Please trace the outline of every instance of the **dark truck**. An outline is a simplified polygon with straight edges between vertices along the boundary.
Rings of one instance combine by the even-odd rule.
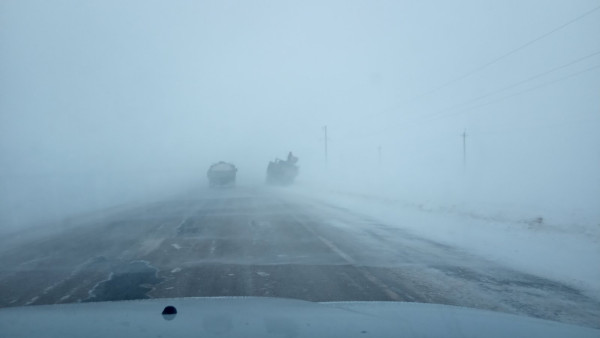
[[[274,161],[270,161],[267,168],[267,178],[266,180],[268,184],[279,185],[287,185],[292,184],[295,178],[298,174],[299,168],[296,164],[299,158],[295,157],[291,151],[288,155],[287,160],[283,160],[277,159]]]
[[[237,169],[233,164],[221,161],[210,166],[207,172],[207,176],[209,181],[209,186],[213,187],[224,186],[232,186],[235,184]]]

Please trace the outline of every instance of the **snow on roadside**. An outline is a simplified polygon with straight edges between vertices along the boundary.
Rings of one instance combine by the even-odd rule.
[[[389,198],[383,198],[330,190],[295,187],[292,193],[338,206],[383,221],[389,226],[395,226],[438,242],[454,246],[515,269],[568,284],[586,292],[600,300],[600,227],[551,224],[541,217],[534,217],[526,219],[510,219],[506,217],[482,215],[459,210],[455,208],[429,208]]]

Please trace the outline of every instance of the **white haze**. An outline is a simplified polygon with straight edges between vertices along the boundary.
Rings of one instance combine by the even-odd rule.
[[[266,162],[291,150],[300,158],[301,172],[298,184],[401,198],[416,203],[455,206],[477,212],[504,212],[553,218],[564,223],[600,225],[600,68],[589,69],[600,64],[600,28],[599,10],[466,77],[453,81],[600,5],[597,1],[206,1],[58,1],[6,0],[0,2],[0,224],[1,231],[57,220],[68,215],[161,196],[205,184],[205,171],[210,164],[223,159],[239,166],[239,185],[263,184]],[[586,56],[590,57],[502,92],[497,91]],[[327,125],[329,158],[325,164],[323,128]],[[461,134],[466,130],[467,158],[464,166]]]

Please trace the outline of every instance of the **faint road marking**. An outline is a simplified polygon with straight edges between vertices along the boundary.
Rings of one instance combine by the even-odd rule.
[[[336,246],[330,241],[319,235],[315,234],[319,240],[340,256],[347,262],[353,265],[355,265],[355,260]]]
[[[30,305],[32,304],[39,299],[39,296],[36,296],[34,297],[28,301],[25,305]]]
[[[215,254],[214,253],[216,249],[216,240],[212,240],[211,243],[211,245],[209,249],[209,253],[211,256]]]
[[[314,235],[324,244],[337,254],[344,260],[348,263],[356,268],[364,277],[377,286],[390,298],[394,300],[399,301],[403,300],[403,298],[391,289],[375,276],[368,271],[364,269],[358,267],[355,260],[335,245],[334,243],[318,234],[312,229],[307,226],[302,222],[299,222],[305,229]]]
[[[187,216],[182,219],[182,220],[176,228],[177,232],[180,232],[182,227],[186,222],[188,220],[189,216]]]

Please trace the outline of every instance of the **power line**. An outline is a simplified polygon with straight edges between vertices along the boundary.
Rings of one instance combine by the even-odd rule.
[[[439,115],[446,112],[465,106],[491,96],[508,90],[542,77],[549,74],[565,68],[588,59],[592,57],[600,54],[600,50],[596,52],[592,53],[585,56],[553,68],[524,79],[501,88],[466,101],[454,105],[450,107],[437,112],[431,115],[432,116]]]
[[[510,98],[530,92],[553,84],[559,82],[575,77],[587,72],[600,68],[600,64],[582,70],[560,78],[547,82],[541,84],[528,89],[505,96],[501,98],[478,105],[469,107],[458,111],[452,114],[443,115],[443,117],[453,116],[471,110],[506,100]]]
[[[505,96],[498,99],[481,104],[462,109],[451,114],[444,114],[436,113],[418,121],[413,121],[413,123],[420,123],[435,120],[436,118],[452,116],[456,115],[478,108],[486,106],[506,100],[516,96],[524,94],[550,85],[559,82],[575,77],[587,72],[600,68],[600,64],[596,65],[554,80],[546,82],[528,89]],[[396,126],[387,126],[387,127],[365,135],[362,135],[361,138],[368,137],[385,131]]]
[[[416,97],[416,98],[420,98],[431,94],[450,85],[481,71],[486,68],[522,50],[539,41],[576,22],[582,19],[596,11],[600,9],[600,6],[597,6],[588,11],[553,29],[513,49],[490,61],[470,71],[447,82],[434,88],[427,92]]]
[[[483,70],[492,65],[522,50],[547,37],[584,18],[599,10],[600,10],[600,5],[599,5],[560,25],[549,31],[540,35],[486,63],[466,73],[432,89],[416,96],[406,102],[414,101],[432,94],[440,90]],[[597,52],[567,64],[548,71],[546,74],[542,73],[535,76],[536,77],[540,77],[547,74],[598,54]],[[395,110],[399,106],[398,104],[391,107],[384,109],[377,113],[371,115],[371,117]],[[503,88],[494,93],[495,94],[511,88]],[[533,80],[533,78],[523,80],[524,83]],[[510,86],[517,86],[523,83],[518,83],[517,83]],[[473,100],[478,100],[484,97],[480,97]]]
[[[599,120],[597,116],[595,117],[565,121],[557,123],[537,125],[534,127],[510,127],[510,129],[502,129],[477,131],[475,132],[471,131],[470,135],[475,136],[499,135],[514,134],[530,132],[534,131],[547,130],[563,130],[567,127],[584,124],[593,125],[598,125]]]

